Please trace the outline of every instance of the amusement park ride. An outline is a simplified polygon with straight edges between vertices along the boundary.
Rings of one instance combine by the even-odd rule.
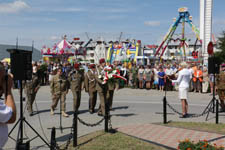
[[[122,31],[120,36],[119,41],[114,42],[110,41],[108,46],[105,41],[101,39],[102,40],[93,40],[89,38],[87,32],[86,35],[89,40],[86,45],[82,47],[83,42],[78,39],[74,39],[74,41],[70,42],[66,41],[66,36],[62,41],[55,45],[52,49],[44,47],[42,52],[43,56],[49,57],[56,57],[62,58],[63,55],[66,60],[69,56],[73,56],[82,55],[86,58],[86,50],[90,50],[85,48],[88,46],[91,47],[92,52],[93,56],[90,54],[92,60],[94,58],[94,62],[97,63],[100,58],[106,58],[111,65],[115,61],[126,62],[128,61],[139,62],[139,57],[144,56],[144,52],[142,51],[141,42],[140,40],[132,40],[120,41],[122,35]],[[165,52],[168,48],[169,44],[173,41],[174,42],[179,41],[178,49],[180,50],[180,56],[182,56],[182,60],[188,60],[190,55],[199,62],[204,56],[204,48],[198,51],[196,48],[197,41],[198,43],[199,41],[202,46],[204,42],[204,38],[200,37],[200,32],[192,22],[192,17],[186,7],[178,8],[179,16],[174,19],[174,23],[172,24],[160,45],[157,48],[154,54],[154,59],[161,59],[165,56]],[[187,38],[185,36],[185,29],[187,23],[191,28],[196,37],[196,41],[194,44],[194,48],[191,52],[190,50]],[[181,25],[181,34],[174,34],[177,30],[179,25]],[[172,38],[176,35],[181,36],[181,37]],[[201,31],[202,33],[202,28]]]
[[[44,61],[59,61],[63,62],[68,60],[70,58],[74,56],[76,57],[80,55],[85,56],[86,54],[86,48],[92,41],[92,39],[88,39],[90,40],[83,46],[84,42],[79,40],[81,39],[79,38],[74,38],[72,42],[67,41],[66,35],[64,36],[63,36],[62,40],[53,46],[53,48],[48,48],[45,46],[44,45],[41,51],[43,58]]]
[[[181,36],[183,37],[179,38],[175,39],[175,40],[179,40],[180,42],[179,46],[181,50],[182,48],[183,50],[183,59],[186,59],[186,47],[188,47],[188,45],[186,41],[187,39],[185,37],[185,23],[187,23],[191,28],[197,38],[197,40],[201,42],[200,38],[199,34],[200,35],[199,31],[194,25],[192,22],[192,17],[188,11],[189,10],[185,7],[178,9],[179,15],[174,21],[174,22],[170,28],[168,32],[164,38],[162,42],[158,48],[154,56],[161,59],[163,55],[164,54],[166,49],[171,41],[174,40],[174,39],[172,38],[175,32],[178,27],[179,24],[183,25],[182,26],[182,32]],[[164,45],[165,43],[165,47]]]
[[[139,40],[135,41],[134,39],[132,42],[128,41],[121,42],[110,42],[107,54],[107,61],[111,64],[115,61],[129,61],[133,60],[135,63],[137,59],[136,59],[140,52],[141,46],[141,41]]]

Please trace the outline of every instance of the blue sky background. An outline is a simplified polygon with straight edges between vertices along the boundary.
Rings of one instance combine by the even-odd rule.
[[[40,49],[44,44],[50,47],[61,39],[62,35],[67,35],[70,41],[73,37],[79,37],[83,40],[88,40],[84,33],[87,32],[90,38],[96,39],[102,37],[107,40],[118,40],[121,31],[123,32],[122,39],[132,38],[141,39],[143,44],[159,44],[162,38],[167,32],[170,26],[173,22],[172,19],[178,16],[178,8],[183,7],[188,7],[190,13],[193,17],[193,23],[199,28],[199,0],[0,0],[0,44],[16,44],[16,37],[18,37],[20,45],[31,45],[33,39],[36,47]],[[214,0],[213,13],[213,32],[217,37],[225,28],[225,0]],[[187,26],[187,34],[191,33],[191,29]]]

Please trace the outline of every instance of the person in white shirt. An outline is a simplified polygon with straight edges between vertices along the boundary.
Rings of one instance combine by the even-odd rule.
[[[187,115],[188,109],[188,101],[187,103],[188,95],[189,85],[191,78],[191,74],[189,70],[187,68],[187,63],[185,62],[183,62],[180,64],[182,69],[183,70],[179,71],[177,80],[172,80],[172,82],[180,84],[179,85],[179,99],[181,99],[182,107],[182,114],[181,118],[185,118],[189,115]]]
[[[12,123],[14,123],[16,119],[16,108],[12,93],[11,92],[12,85],[13,81],[11,77],[8,74],[6,79],[5,70],[3,64],[0,63],[0,98],[4,92],[5,97],[5,101],[1,100],[0,101],[0,150],[2,150],[3,147],[7,141],[8,137],[8,128],[7,124]],[[5,88],[7,87],[7,89]],[[7,83],[7,86],[6,85]]]

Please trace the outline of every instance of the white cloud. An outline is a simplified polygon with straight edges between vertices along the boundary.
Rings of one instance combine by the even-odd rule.
[[[145,20],[144,25],[149,26],[159,26],[160,24],[160,22],[158,21],[146,21]]]
[[[26,3],[20,0],[17,1],[15,1],[11,3],[0,3],[0,13],[17,13],[24,10],[25,9],[27,9],[31,7]]]

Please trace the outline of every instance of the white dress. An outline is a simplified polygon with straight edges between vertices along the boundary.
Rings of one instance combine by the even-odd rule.
[[[178,83],[179,85],[179,99],[186,99],[187,101],[188,97],[189,83],[190,83],[191,77],[192,76],[189,70],[185,68],[183,69],[180,71],[179,71],[177,80],[172,80],[173,83]]]

